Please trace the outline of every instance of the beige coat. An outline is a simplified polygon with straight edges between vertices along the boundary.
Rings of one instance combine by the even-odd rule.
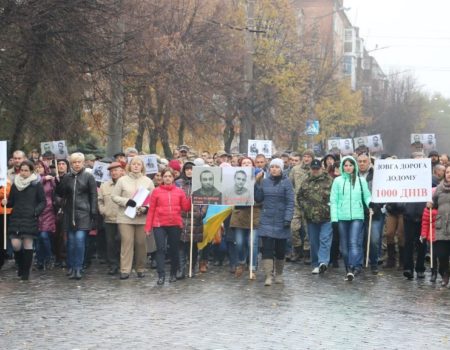
[[[116,223],[117,215],[118,211],[120,210],[118,205],[112,200],[112,192],[115,187],[115,183],[111,180],[101,184],[98,194],[98,200],[99,210],[100,214],[104,217],[104,223]]]
[[[144,175],[140,174],[129,173],[118,180],[113,190],[112,195],[112,201],[117,204],[119,208],[116,221],[118,224],[122,224],[145,225],[146,219],[146,215],[138,216],[132,219],[125,215],[124,212],[126,208],[126,204],[129,199],[131,199],[140,187],[148,189],[150,193],[154,190],[154,185],[151,179],[150,179]]]

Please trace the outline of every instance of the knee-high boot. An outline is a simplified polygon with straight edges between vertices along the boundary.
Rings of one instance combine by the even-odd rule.
[[[21,279],[24,280],[28,280],[32,263],[33,257],[33,250],[31,249],[27,249],[23,250],[23,260],[22,265],[23,267]]]

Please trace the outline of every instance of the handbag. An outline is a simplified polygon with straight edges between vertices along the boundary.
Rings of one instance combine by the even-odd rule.
[[[364,195],[361,182],[360,177],[358,177],[358,181],[360,186],[361,194],[361,199],[363,207],[365,217],[369,217],[369,207],[365,204]]]

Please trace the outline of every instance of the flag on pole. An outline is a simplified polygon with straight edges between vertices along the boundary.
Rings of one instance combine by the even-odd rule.
[[[232,212],[232,206],[216,205],[209,205],[205,218],[203,220],[203,241],[198,243],[198,249],[202,249],[210,242],[211,242],[224,221]]]

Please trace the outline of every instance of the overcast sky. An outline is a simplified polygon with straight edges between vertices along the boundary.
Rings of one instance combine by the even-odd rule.
[[[360,36],[364,38],[366,49],[385,48],[370,52],[375,57],[386,74],[395,71],[409,71],[418,81],[427,92],[439,92],[450,99],[450,0],[344,0],[344,6],[352,8],[347,13],[352,24],[360,28]]]

